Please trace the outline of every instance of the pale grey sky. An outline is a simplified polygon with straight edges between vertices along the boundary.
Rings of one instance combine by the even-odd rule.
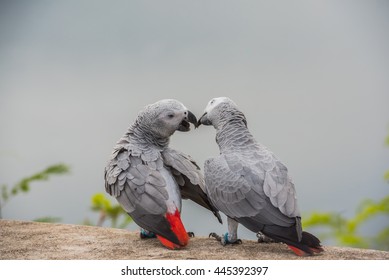
[[[210,99],[219,96],[227,96],[234,100],[246,115],[250,129],[258,141],[270,148],[288,167],[296,185],[301,211],[306,214],[314,210],[340,212],[350,216],[362,198],[378,199],[388,193],[388,185],[383,179],[383,174],[389,167],[389,148],[384,146],[384,139],[389,131],[389,3],[384,1],[0,1],[0,184],[12,184],[22,177],[40,170],[53,163],[64,162],[72,167],[71,175],[54,178],[46,183],[34,184],[31,193],[14,198],[3,210],[4,218],[29,219],[49,215],[61,217],[65,223],[80,223],[86,218],[96,218],[89,210],[91,194],[104,191],[103,169],[113,146],[145,105],[166,98],[177,98],[196,114],[200,115]],[[203,127],[188,133],[175,133],[171,145],[193,156],[202,167],[204,160],[218,153],[212,127]],[[202,235],[212,231],[224,232],[227,228],[218,226],[212,215],[189,203],[184,203],[183,218],[188,229]],[[242,230],[245,238],[254,236]]]

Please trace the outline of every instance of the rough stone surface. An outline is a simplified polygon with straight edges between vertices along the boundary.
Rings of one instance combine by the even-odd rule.
[[[306,257],[297,257],[285,244],[259,244],[254,241],[244,240],[242,245],[228,245],[224,247],[218,242],[213,239],[202,237],[193,237],[186,248],[179,250],[170,250],[163,247],[157,239],[141,240],[138,233],[125,230],[77,225],[54,224],[20,221],[0,220],[0,259],[85,259],[89,260],[106,259],[203,259],[269,259],[273,260],[278,259],[286,260],[299,259],[353,260],[362,259],[389,260],[389,252],[373,250],[335,247],[325,247],[325,252],[319,255]]]

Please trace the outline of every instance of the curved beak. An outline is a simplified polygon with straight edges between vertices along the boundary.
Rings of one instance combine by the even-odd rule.
[[[187,114],[188,114],[187,118],[188,122],[192,123],[192,125],[193,123],[196,129],[198,126],[197,118],[196,117],[192,112],[188,110]]]
[[[190,123],[194,124],[195,128],[197,128],[197,123],[198,125],[197,119],[193,113],[188,110],[184,118],[180,124],[177,130],[180,131],[185,132],[190,131]]]
[[[198,119],[197,127],[201,125],[201,124],[206,125],[212,125],[211,121],[209,120],[207,116],[207,112],[206,112],[200,117],[199,121]]]

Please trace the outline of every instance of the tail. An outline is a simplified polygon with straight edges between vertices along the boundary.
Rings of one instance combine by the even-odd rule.
[[[290,249],[298,256],[313,255],[316,253],[320,253],[324,251],[320,243],[320,240],[314,235],[307,232],[303,231],[301,236],[301,240],[299,242],[297,236],[296,227],[294,226],[287,228],[282,227],[278,226],[265,226],[262,232],[269,237],[277,241],[287,244]]]
[[[289,242],[285,241],[285,242],[288,246],[295,254],[299,256],[303,256],[307,254],[312,255],[316,253],[320,253],[324,251],[320,243],[320,240],[315,236],[307,232],[303,231],[302,233],[302,237],[301,241],[297,243],[295,242]]]
[[[168,222],[169,222],[171,231],[172,231],[177,238],[178,242],[178,244],[171,241],[157,234],[157,237],[164,246],[170,249],[178,249],[184,247],[188,244],[189,240],[189,238],[184,226],[181,220],[180,216],[180,212],[176,209],[175,213],[171,214],[172,213],[167,213],[165,217]]]

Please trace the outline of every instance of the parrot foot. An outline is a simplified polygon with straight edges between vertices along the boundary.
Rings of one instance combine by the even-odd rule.
[[[230,241],[228,238],[228,233],[224,234],[222,237],[219,235],[213,232],[209,234],[209,237],[213,237],[214,238],[218,241],[224,246],[228,244],[242,244],[242,240],[241,239],[237,239],[233,241]]]
[[[268,237],[262,233],[260,232],[259,231],[256,235],[258,239],[258,243],[276,243],[278,242]]]
[[[213,232],[212,231],[209,235],[209,238],[213,237],[214,238],[218,241],[221,242],[221,237],[217,234]]]
[[[188,237],[192,238],[196,236],[195,235],[194,232],[187,232]]]
[[[148,231],[144,229],[141,229],[140,232],[140,237],[141,239],[156,238],[156,237],[155,233]]]

